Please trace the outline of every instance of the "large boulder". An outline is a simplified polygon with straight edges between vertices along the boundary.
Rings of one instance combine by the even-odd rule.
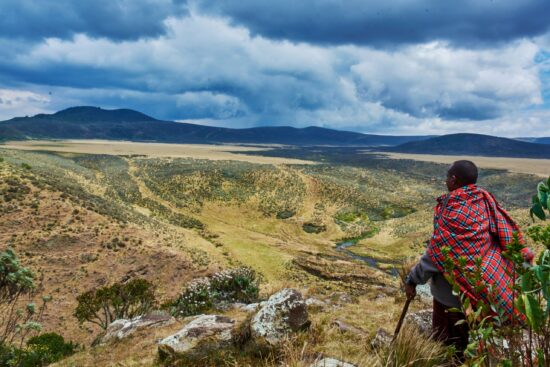
[[[251,331],[252,335],[256,340],[263,341],[270,345],[277,345],[286,334],[303,329],[309,326],[310,322],[308,318],[307,306],[300,292],[293,289],[284,289],[270,297],[253,318],[251,324]]]
[[[235,335],[235,321],[225,316],[211,315],[201,315],[196,317],[177,333],[167,337],[159,342],[158,349],[161,359],[171,358],[178,359],[188,359],[190,360],[202,358],[212,351],[232,346]]]
[[[356,367],[355,365],[345,362],[332,358],[324,358],[318,361],[317,361],[309,367]]]
[[[155,314],[148,314],[129,319],[119,319],[112,322],[108,327],[100,340],[101,344],[116,340],[123,339],[138,330],[147,328],[160,327],[174,323],[175,319],[169,315]]]

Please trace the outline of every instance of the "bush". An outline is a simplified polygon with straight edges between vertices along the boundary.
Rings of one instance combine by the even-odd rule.
[[[47,355],[50,363],[54,362],[63,358],[70,355],[74,354],[79,345],[69,342],[65,342],[64,338],[60,335],[56,333],[46,333],[30,338],[27,342],[27,346],[36,349],[40,349],[47,350]]]
[[[24,169],[29,170],[31,169],[31,166],[29,164],[25,163],[21,163],[21,167]]]
[[[66,343],[61,335],[54,333],[48,333],[29,339],[25,348],[10,347],[6,346],[0,347],[0,366],[19,367],[37,367],[46,366],[62,359],[75,353],[78,346],[72,342]]]
[[[318,225],[314,223],[304,223],[302,227],[304,231],[308,233],[312,233],[317,234],[326,231],[326,226],[324,225]]]
[[[296,214],[295,211],[289,210],[284,210],[279,212],[278,212],[276,216],[277,219],[287,219],[292,217]]]
[[[10,346],[14,342],[23,340],[27,337],[41,328],[39,322],[42,317],[46,304],[49,300],[49,297],[43,297],[43,301],[40,307],[37,307],[35,303],[31,302],[34,295],[35,287],[35,276],[28,268],[22,267],[15,253],[12,249],[8,249],[0,253],[0,345]]]
[[[246,267],[238,267],[240,268],[231,269],[220,272],[213,275],[210,280],[210,285],[211,291],[214,295],[214,299],[218,301],[226,301],[250,303],[255,301],[258,299],[259,291],[259,282],[257,278],[256,273],[252,268]]]
[[[201,278],[194,281],[187,286],[179,297],[169,305],[171,312],[174,316],[189,316],[198,314],[209,310],[223,303],[232,302],[243,302],[248,303],[257,301],[259,294],[259,290],[260,280],[255,271],[248,267],[241,267],[233,269],[229,269],[215,274],[208,278]]]
[[[104,329],[108,327],[110,323],[117,319],[126,318],[131,318],[145,314],[153,309],[156,303],[154,286],[146,280],[142,279],[133,279],[126,283],[119,283],[86,292],[77,297],[78,304],[74,312],[74,316],[78,319],[80,323],[89,322],[97,325]]]

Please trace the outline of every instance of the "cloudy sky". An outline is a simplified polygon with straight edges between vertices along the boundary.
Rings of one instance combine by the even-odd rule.
[[[231,127],[278,125],[306,126],[313,125],[370,133],[393,134],[441,134],[455,132],[477,132],[505,136],[550,136],[550,1],[546,0],[346,0],[29,0],[0,0],[0,120],[18,116],[52,112],[75,105],[90,105],[108,108],[133,108],[161,119]]]

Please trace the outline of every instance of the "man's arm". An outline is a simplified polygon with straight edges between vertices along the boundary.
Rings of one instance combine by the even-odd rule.
[[[407,276],[405,280],[405,291],[408,298],[414,298],[416,295],[416,285],[420,284],[424,284],[437,273],[441,273],[439,271],[428,255],[424,253],[421,258],[419,262],[412,268],[410,272]]]

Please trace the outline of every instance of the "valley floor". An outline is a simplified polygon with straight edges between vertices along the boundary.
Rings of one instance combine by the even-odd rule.
[[[88,325],[80,326],[72,314],[79,294],[93,288],[138,276],[157,284],[161,303],[175,298],[191,280],[228,268],[244,265],[251,267],[263,276],[261,294],[263,298],[284,287],[292,287],[331,306],[311,312],[313,328],[322,331],[316,351],[362,365],[370,353],[369,340],[380,326],[392,331],[399,314],[403,297],[391,268],[421,253],[431,230],[431,212],[435,199],[443,190],[440,179],[446,166],[417,162],[415,166],[378,158],[347,164],[330,162],[330,155],[314,164],[310,156],[276,158],[245,155],[253,148],[229,147],[245,154],[227,153],[225,146],[175,147],[163,144],[94,142],[32,142],[8,149],[0,146],[0,251],[11,246],[21,258],[22,263],[43,277],[43,293],[54,296],[44,318],[45,331],[54,331],[87,347],[84,351],[62,362],[61,366],[149,366],[155,363],[157,332],[105,347],[89,347],[100,330]],[[523,226],[528,224],[527,206],[530,190],[537,177],[488,169],[481,179],[510,209]],[[355,243],[349,249],[354,254],[379,260],[379,269],[336,249],[336,245],[345,240]],[[359,334],[340,331],[334,324],[337,319],[364,332]],[[430,307],[423,300],[414,302],[413,309]]]

